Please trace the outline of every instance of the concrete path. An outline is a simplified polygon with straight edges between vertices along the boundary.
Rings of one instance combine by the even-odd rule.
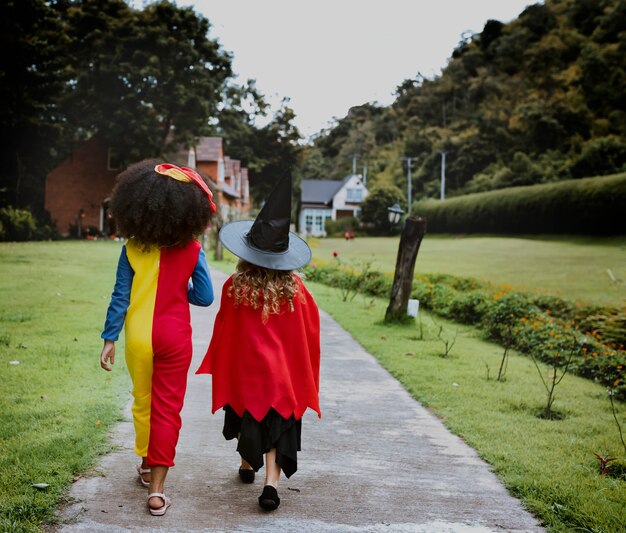
[[[73,484],[70,494],[72,502],[61,512],[62,533],[89,532],[116,533],[130,531],[206,532],[225,531],[354,533],[358,532],[447,533],[528,532],[543,531],[536,520],[501,485],[485,463],[462,440],[450,434],[437,418],[421,406],[347,333],[322,311],[321,421],[311,410],[305,415],[303,425],[303,449],[299,456],[299,471],[289,480],[283,478],[278,490],[282,501],[278,511],[266,514],[256,504],[264,482],[262,470],[253,485],[243,485],[237,477],[238,459],[233,441],[226,442],[221,435],[223,414],[210,415],[210,377],[193,375],[207,347],[219,301],[208,309],[193,308],[194,354],[176,462],[167,479],[166,492],[174,502],[164,517],[151,517],[146,508],[146,490],[139,485],[135,471],[137,460],[132,450],[133,430],[128,407],[128,421],[119,424],[113,434],[115,450],[103,457],[96,470]],[[216,271],[211,272],[218,296],[226,276]]]

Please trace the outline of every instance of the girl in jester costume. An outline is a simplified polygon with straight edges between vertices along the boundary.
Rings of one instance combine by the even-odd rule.
[[[193,170],[152,159],[133,165],[120,174],[112,195],[111,207],[115,223],[120,233],[128,238],[119,258],[115,285],[102,334],[104,345],[100,358],[101,367],[110,372],[115,356],[115,345],[123,326],[125,330],[125,356],[133,387],[133,418],[136,434],[135,451],[143,460],[137,468],[141,485],[149,487],[148,506],[151,515],[164,515],[172,501],[164,494],[164,483],[169,468],[173,466],[181,422],[180,418],[192,354],[192,346],[189,304],[208,306],[213,302],[213,290],[205,256],[200,244],[195,238],[205,230],[215,209],[211,193],[203,179]]]
[[[240,258],[236,271],[225,283],[209,349],[197,372],[212,374],[212,413],[221,408],[225,411],[223,434],[226,439],[238,438],[237,450],[242,458],[238,476],[245,483],[253,483],[256,472],[263,466],[265,453],[265,482],[258,504],[265,510],[274,510],[281,504],[277,489],[281,470],[288,478],[297,470],[297,453],[300,449],[302,415],[309,407],[321,415],[318,398],[319,384],[320,350],[319,314],[316,304],[300,278],[292,272],[305,265],[311,260],[311,252],[306,242],[289,230],[291,207],[291,179],[287,177],[277,183],[255,221],[236,221],[224,226],[218,236],[225,247]]]

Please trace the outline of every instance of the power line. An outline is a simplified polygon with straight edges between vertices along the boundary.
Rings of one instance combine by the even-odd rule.
[[[412,165],[412,161],[416,161],[419,159],[416,157],[410,157],[406,156],[404,157],[400,157],[399,159],[407,162],[408,170],[407,185],[408,207],[407,212],[407,216],[410,216],[411,212],[412,194],[412,179],[411,175]]]
[[[445,198],[445,173],[446,155],[446,151],[442,150],[441,152],[440,150],[441,158],[441,177],[440,196],[440,200],[444,200]]]
[[[356,175],[357,171],[357,159],[360,154],[356,152],[353,152],[349,157],[353,158],[352,159],[352,175]]]

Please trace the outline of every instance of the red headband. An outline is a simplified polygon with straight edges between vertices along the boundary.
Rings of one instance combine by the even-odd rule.
[[[201,188],[208,198],[211,210],[214,214],[216,211],[216,206],[212,200],[213,195],[203,178],[195,171],[187,167],[181,167],[171,164],[161,164],[155,166],[154,171],[158,173],[172,178],[178,181],[187,182],[193,181],[195,183]]]

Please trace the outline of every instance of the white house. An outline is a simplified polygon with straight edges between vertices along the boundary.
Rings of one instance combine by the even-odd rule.
[[[368,193],[361,175],[356,174],[347,176],[344,180],[339,181],[325,180],[301,180],[300,208],[298,220],[300,232],[306,235],[317,236],[325,236],[325,219],[335,220],[347,217],[355,217],[359,215],[361,205]]]

